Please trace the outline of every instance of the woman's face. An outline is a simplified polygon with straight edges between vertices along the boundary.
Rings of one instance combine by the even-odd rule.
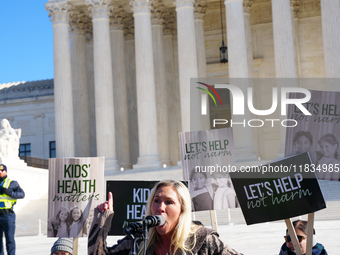
[[[205,174],[199,173],[195,173],[195,174],[192,179],[195,189],[197,190],[201,189],[205,187],[205,185],[204,187],[206,179],[204,175]]]
[[[301,248],[302,254],[305,254],[306,252],[306,243],[307,237],[305,233],[299,229],[295,229],[297,237],[298,236],[302,236],[303,238],[301,242],[299,242]],[[292,242],[292,241],[286,243],[287,247],[291,249],[293,251],[295,251],[294,246]],[[288,234],[289,236],[289,233]]]
[[[78,221],[81,216],[81,212],[80,209],[76,208],[77,209],[74,209],[72,213],[72,217],[74,221]]]
[[[326,157],[333,157],[335,153],[335,152],[337,149],[338,145],[336,144],[333,145],[325,141],[321,141],[319,144],[321,153]]]
[[[69,213],[65,211],[61,211],[59,217],[61,221],[65,221],[67,218],[68,214]]]
[[[166,235],[170,238],[173,232],[173,231],[177,224],[181,213],[181,205],[179,200],[177,194],[171,186],[163,186],[158,188],[151,204],[151,213],[154,215],[160,215],[164,216],[166,221],[164,225],[156,227],[156,229],[159,235]]]

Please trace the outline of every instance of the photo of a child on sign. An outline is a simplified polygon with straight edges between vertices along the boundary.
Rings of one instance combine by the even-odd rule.
[[[214,178],[215,183],[217,187],[214,193],[214,209],[222,209],[235,208],[236,206],[236,194],[234,189],[229,175],[227,176],[223,175],[219,175]]]
[[[192,202],[194,211],[211,210],[213,209],[213,190],[212,186],[210,182],[207,178],[206,173],[202,172],[196,172],[194,167],[191,172],[190,181],[190,193],[192,198]]]
[[[193,211],[235,208],[237,205],[237,201],[234,189],[228,173],[230,169],[235,168],[235,161],[234,148],[231,128],[223,128],[225,129],[206,130],[202,131],[179,133],[180,140],[181,154],[184,180],[188,181],[189,190],[192,198],[192,205]]]
[[[84,237],[88,236],[88,232],[93,218],[93,209],[102,201],[102,197],[104,193],[104,157],[96,158],[54,158],[49,160],[49,189],[48,210],[47,237]]]
[[[318,91],[310,90],[311,94],[311,99],[303,105],[310,113],[312,115],[304,115],[296,105],[288,105],[288,111],[287,118],[296,120],[297,126],[286,128],[286,135],[285,156],[289,156],[299,154],[305,152],[309,152],[316,175],[318,179],[323,180],[340,181],[340,159],[339,155],[340,123],[340,92],[322,91]],[[291,93],[289,98],[300,98],[304,95],[296,93]]]

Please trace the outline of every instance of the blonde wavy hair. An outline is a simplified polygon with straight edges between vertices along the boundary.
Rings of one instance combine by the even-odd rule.
[[[190,194],[186,186],[182,182],[171,180],[165,180],[156,184],[152,190],[149,196],[146,211],[146,215],[151,215],[151,206],[157,190],[161,187],[166,186],[171,186],[176,193],[180,203],[181,207],[181,211],[178,222],[175,228],[171,238],[171,247],[173,247],[173,254],[186,254],[187,252],[191,252],[194,247],[196,242],[196,238],[193,238],[193,242],[186,244],[186,240],[191,236],[195,235],[195,233],[201,226],[196,225],[192,223],[191,210],[191,199]],[[147,249],[154,244],[160,241],[159,236],[155,228],[150,228],[149,233],[149,237],[146,244]],[[139,251],[139,255],[143,255],[144,244],[142,244]]]

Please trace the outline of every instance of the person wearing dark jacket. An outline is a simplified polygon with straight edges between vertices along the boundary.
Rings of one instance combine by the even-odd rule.
[[[25,194],[18,183],[18,182],[11,180],[7,177],[7,168],[5,164],[0,164],[0,255],[4,255],[4,248],[2,240],[3,238],[3,233],[5,233],[7,255],[15,255],[15,241],[14,237],[15,231],[15,220],[16,216],[13,210],[13,207],[17,200],[24,198]]]
[[[189,191],[183,183],[169,180],[157,183],[150,193],[146,211],[146,215],[157,215],[162,216],[166,219],[164,225],[150,228],[148,239],[139,243],[139,254],[143,254],[145,245],[146,255],[163,255],[186,254],[198,255],[205,254],[234,255],[241,255],[221,241],[217,232],[191,222],[191,201]],[[110,248],[106,246],[106,238],[111,226],[111,222],[113,215],[113,205],[112,194],[109,192],[109,200],[95,208],[94,216],[88,240],[88,255],[131,255],[132,241],[130,237],[126,237]]]
[[[293,222],[293,224],[301,249],[302,254],[306,254],[307,226],[307,221],[298,220]],[[282,246],[279,255],[296,255],[292,241],[290,235],[286,229],[285,243]],[[313,228],[313,240],[312,255],[327,255],[327,253],[325,249],[322,244],[316,242],[315,231]]]

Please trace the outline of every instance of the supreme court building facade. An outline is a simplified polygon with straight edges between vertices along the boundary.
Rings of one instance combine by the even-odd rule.
[[[36,101],[18,95],[13,86],[10,98],[4,96],[0,98],[3,110],[0,117],[10,118],[12,127],[23,129],[22,141],[32,144],[32,156],[47,158],[49,154],[38,148],[42,143],[45,150],[55,140],[56,157],[70,157],[105,156],[107,175],[122,168],[146,168],[176,165],[180,158],[179,151],[178,132],[190,131],[190,78],[340,78],[340,0],[224,0],[223,5],[223,25],[228,54],[228,64],[220,63],[219,48],[222,42],[220,1],[168,0],[113,0],[50,0],[44,5],[51,19],[54,37],[54,80],[49,80],[49,87],[39,89],[38,83],[43,81],[31,82],[39,96],[35,97]],[[264,128],[258,129],[245,128],[233,130],[234,142],[238,161],[273,159],[284,150],[284,129]],[[260,109],[269,109],[271,102],[273,86],[263,86],[254,91],[254,104]],[[322,87],[305,87],[311,89],[338,90],[337,86],[326,85]],[[36,129],[37,121],[41,122],[44,129]],[[25,134],[25,127],[19,123],[24,123],[31,134]],[[1,86],[0,94],[10,85]],[[14,103],[18,105],[16,111],[11,110]],[[32,110],[22,112],[19,107]],[[34,138],[43,132],[39,139]],[[49,89],[49,95],[43,93]],[[241,89],[246,93],[246,87]],[[36,107],[29,108],[34,103]]]

